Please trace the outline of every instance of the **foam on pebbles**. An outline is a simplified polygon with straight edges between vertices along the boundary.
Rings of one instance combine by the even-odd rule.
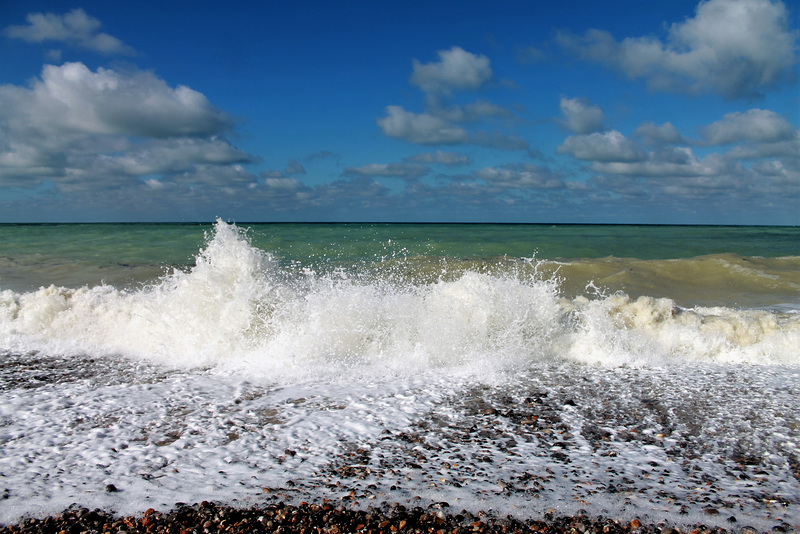
[[[299,507],[302,502],[326,503],[360,512],[387,502],[402,503],[408,510],[448,501],[451,506],[434,509],[437,516],[459,510],[522,522],[552,517],[614,517],[620,525],[669,523],[671,529],[700,524],[715,528],[800,529],[800,376],[794,368],[685,365],[678,371],[671,368],[608,368],[554,363],[523,368],[499,378],[426,372],[414,377],[346,383],[305,383],[277,386],[215,369],[183,371],[148,366],[129,360],[72,358],[44,359],[31,355],[6,355],[0,366],[0,525],[43,520],[74,503],[131,517],[150,508],[168,510],[177,502],[217,502],[245,509],[270,503]]]

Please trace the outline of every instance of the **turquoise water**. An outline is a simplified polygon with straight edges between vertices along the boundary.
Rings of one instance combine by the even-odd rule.
[[[560,278],[563,291],[568,297],[580,294],[590,282],[605,292],[623,291],[632,296],[668,297],[685,306],[701,305],[768,306],[800,306],[800,227],[581,225],[433,224],[283,224],[239,224],[252,246],[266,252],[287,270],[311,268],[320,273],[342,268],[349,272],[391,267],[392,275],[430,281],[472,270],[520,268],[520,262],[535,257],[538,270]],[[49,285],[75,287],[108,284],[118,287],[131,287],[154,282],[174,269],[188,270],[213,230],[212,224],[61,224],[53,225],[0,225],[0,288],[27,291]]]
[[[628,257],[642,259],[672,259],[724,253],[765,257],[800,256],[800,227],[582,225],[443,224],[328,224],[308,223],[254,224],[238,223],[240,227],[249,229],[253,245],[291,260],[302,261],[327,255],[346,260],[373,260],[387,254],[450,256],[464,258],[508,255],[513,257],[574,258]],[[56,225],[0,225],[0,255],[11,257],[34,254],[109,263],[184,263],[192,261],[204,233],[211,230],[212,224],[60,224]]]

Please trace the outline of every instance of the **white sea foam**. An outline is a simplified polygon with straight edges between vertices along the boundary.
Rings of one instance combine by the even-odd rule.
[[[251,246],[239,228],[220,221],[192,269],[166,275],[158,284],[135,290],[123,290],[108,286],[73,289],[51,286],[27,293],[0,292],[0,344],[17,351],[40,350],[50,353],[120,354],[180,367],[229,366],[281,382],[355,375],[411,373],[430,368],[459,368],[482,373],[528,365],[532,362],[565,359],[601,365],[658,365],[686,361],[729,362],[764,364],[800,364],[800,315],[773,311],[720,308],[680,309],[670,299],[630,298],[623,294],[592,298],[561,299],[557,281],[536,276],[535,271],[490,273],[470,271],[427,284],[367,276],[355,270],[318,274],[311,270],[298,273],[284,269],[268,254]]]
[[[330,384],[312,382],[277,388],[261,386],[220,370],[168,371],[126,360],[66,358],[42,361],[33,356],[4,355],[0,412],[0,525],[24,516],[57,512],[73,503],[129,514],[153,507],[164,511],[177,502],[234,501],[246,506],[274,497],[292,500],[355,498],[363,505],[384,500],[417,503],[448,501],[455,510],[492,510],[502,515],[538,516],[551,507],[566,515],[580,509],[613,517],[726,524],[728,518],[763,529],[800,519],[800,487],[792,472],[797,466],[800,375],[797,369],[753,366],[742,369],[693,364],[680,370],[613,368],[557,363],[539,364],[497,383],[430,370],[409,378]],[[714,517],[702,513],[707,506],[719,512]],[[120,492],[105,491],[112,483]]]

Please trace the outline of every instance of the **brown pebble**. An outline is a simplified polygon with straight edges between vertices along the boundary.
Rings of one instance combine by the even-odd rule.
[[[298,506],[280,502],[247,509],[240,509],[206,502],[189,506],[182,503],[164,514],[151,509],[138,517],[115,518],[102,510],[72,509],[43,520],[27,519],[18,525],[0,526],[0,534],[68,534],[86,532],[104,532],[108,534],[154,534],[158,533],[187,534],[248,534],[255,531],[292,534],[336,534],[359,533],[380,534],[392,532],[399,534],[469,534],[487,533],[510,534],[556,533],[591,534],[603,532],[608,534],[641,533],[679,534],[690,530],[677,530],[662,523],[658,525],[645,524],[636,517],[625,524],[609,518],[592,518],[584,509],[571,516],[556,516],[552,508],[541,520],[522,520],[511,517],[501,518],[485,512],[471,513],[465,510],[452,516],[439,509],[446,507],[445,503],[431,505],[427,510],[418,506],[408,508],[397,503],[365,511],[342,505],[302,503]],[[697,524],[693,526],[695,534],[722,534],[729,531]],[[755,534],[756,530],[743,526],[738,532],[742,534]]]

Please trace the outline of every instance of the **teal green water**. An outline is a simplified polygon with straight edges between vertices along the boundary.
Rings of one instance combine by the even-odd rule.
[[[800,227],[678,226],[592,225],[418,224],[322,224],[261,224],[238,224],[247,229],[254,245],[290,260],[304,261],[310,257],[336,256],[341,259],[363,260],[376,258],[386,254],[429,255],[465,258],[494,256],[529,257],[534,255],[541,259],[623,257],[643,259],[671,259],[730,253],[742,256],[776,257],[800,255]],[[123,263],[177,263],[190,262],[203,242],[205,233],[212,229],[212,224],[59,224],[55,225],[0,225],[0,256],[40,255],[91,261]]]
[[[319,224],[315,223],[239,224],[254,247],[267,251],[285,268],[311,267],[318,272],[338,267],[353,271],[373,265],[402,264],[402,268],[435,280],[446,264],[448,270],[485,269],[487,264],[526,258],[548,261],[542,271],[562,278],[564,290],[573,295],[581,292],[590,281],[609,291],[624,291],[632,295],[666,296],[686,304],[797,305],[800,301],[800,227],[571,225],[439,224]],[[96,224],[0,225],[0,289],[27,291],[52,284],[71,287],[104,283],[123,287],[152,282],[173,268],[189,269],[214,228],[210,224]]]

